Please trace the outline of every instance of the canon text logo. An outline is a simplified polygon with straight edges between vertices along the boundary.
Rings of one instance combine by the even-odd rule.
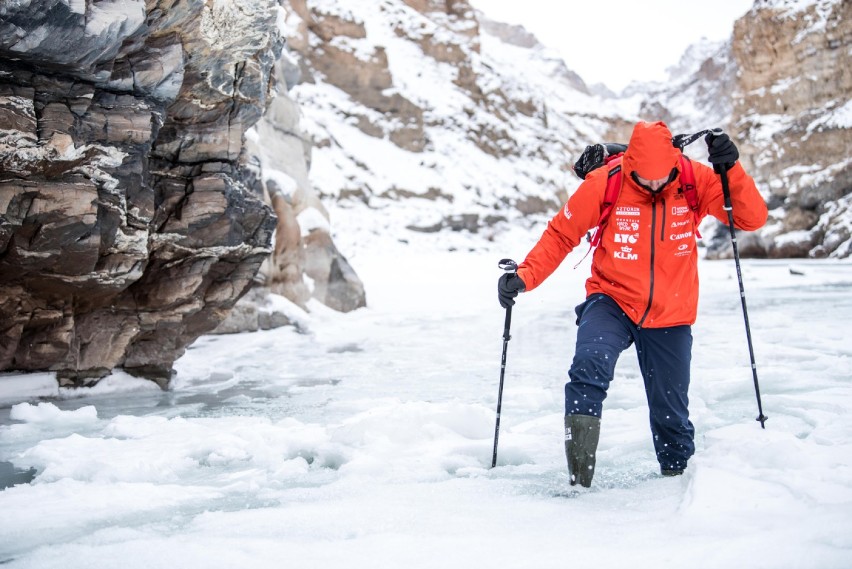
[[[678,240],[685,239],[690,237],[694,234],[690,231],[690,232],[681,233],[677,234],[673,234],[670,236],[670,240]]]

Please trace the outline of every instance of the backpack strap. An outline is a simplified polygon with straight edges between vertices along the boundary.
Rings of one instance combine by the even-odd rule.
[[[615,166],[609,169],[607,183],[603,201],[601,205],[601,214],[596,225],[593,229],[589,239],[592,248],[597,247],[600,241],[603,227],[611,214],[613,208],[620,192],[622,179],[621,170],[621,159],[624,153],[622,153],[607,159],[607,165],[615,163]]]
[[[695,184],[695,178],[693,168],[690,159],[682,154],[680,158],[681,172],[681,180],[684,196],[691,211],[692,211],[694,219],[695,233],[698,238],[702,238],[698,229],[701,219],[699,212],[698,196]]]
[[[601,238],[603,227],[611,213],[620,192],[622,176],[621,173],[621,160],[624,152],[618,154],[606,157],[605,164],[607,167],[614,163],[615,165],[609,169],[607,183],[603,200],[601,204],[601,213],[597,223],[586,235],[586,239],[590,244],[589,248],[584,256],[574,267],[575,270],[598,245]]]

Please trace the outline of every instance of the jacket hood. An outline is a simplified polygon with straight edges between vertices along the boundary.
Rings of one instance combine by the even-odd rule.
[[[639,177],[651,180],[655,180],[669,176],[673,168],[677,167],[680,151],[672,145],[672,135],[670,130],[662,121],[650,123],[646,122],[640,122],[635,125],[623,161],[623,165],[628,176],[634,170]]]

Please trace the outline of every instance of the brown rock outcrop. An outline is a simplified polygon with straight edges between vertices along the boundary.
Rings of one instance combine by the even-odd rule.
[[[247,148],[258,160],[258,185],[262,188],[278,219],[273,253],[262,268],[257,280],[271,292],[285,297],[305,310],[311,297],[337,310],[346,312],[366,306],[366,295],[362,282],[331,240],[329,215],[309,179],[312,142],[300,127],[301,109],[283,90],[292,86],[301,79],[299,69],[286,52],[276,65],[277,75],[288,79],[262,119],[248,138]],[[254,295],[240,304],[256,303]],[[227,330],[232,331],[237,327],[228,324]]]
[[[777,2],[756,2],[754,8],[735,24],[731,50],[739,69],[733,113],[746,165],[770,195],[769,204],[774,211],[765,235],[765,254],[770,257],[845,256],[852,254],[852,243],[839,237],[852,226],[849,197],[852,192],[852,132],[849,120],[852,83],[852,2],[836,0],[794,5]],[[849,213],[845,222],[841,210]]]
[[[366,134],[376,137],[386,137],[402,148],[412,151],[421,151],[427,143],[424,135],[422,109],[398,93],[387,93],[394,86],[384,48],[365,41],[366,35],[364,24],[356,15],[344,10],[329,12],[322,6],[308,6],[304,0],[284,0],[284,6],[301,20],[294,34],[288,37],[288,43],[304,60],[304,66],[321,75],[324,80],[345,92],[365,108],[356,115],[359,128]],[[312,37],[322,44],[317,46]]]

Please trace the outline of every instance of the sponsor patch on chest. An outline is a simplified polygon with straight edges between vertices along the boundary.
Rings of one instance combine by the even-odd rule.
[[[640,208],[631,206],[618,206],[615,212],[616,216],[640,216]]]
[[[634,232],[639,230],[639,222],[628,219],[620,219],[616,218],[616,224],[619,231],[627,232],[634,231]]]
[[[627,246],[623,246],[618,250],[614,251],[613,256],[615,259],[631,261],[635,261],[639,259],[638,253],[634,253],[632,247]]]
[[[632,234],[616,233],[614,236],[615,243],[626,243],[633,244],[637,243],[639,237],[638,233]]]

